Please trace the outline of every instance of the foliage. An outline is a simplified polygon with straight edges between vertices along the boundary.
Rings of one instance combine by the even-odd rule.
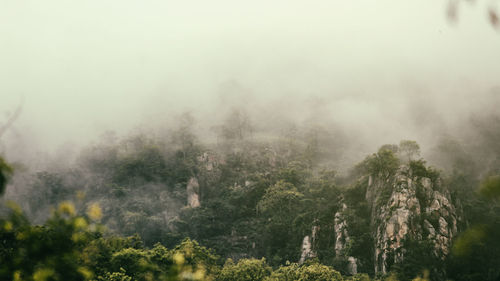
[[[78,262],[85,246],[95,235],[89,227],[89,221],[83,217],[75,215],[74,206],[70,203],[61,203],[44,226],[31,226],[19,207],[11,204],[11,211],[8,218],[0,220],[0,241],[3,241],[0,250],[0,279],[5,280],[89,280],[93,275],[91,270]]]
[[[280,267],[264,280],[267,281],[295,281],[293,280],[302,281],[339,281],[343,280],[341,274],[332,268],[328,266],[317,263],[313,263],[304,265],[300,265],[293,263],[288,265]]]
[[[418,159],[420,160],[412,160],[409,162],[409,166],[411,171],[414,176],[423,177],[431,179],[431,181],[435,183],[437,180],[440,174],[438,171],[431,167],[427,167],[426,165],[426,161],[422,159]]]
[[[384,184],[394,176],[403,163],[413,176],[430,178],[434,184],[440,178],[451,194],[459,216],[464,218],[458,228],[473,225],[456,239],[451,256],[444,261],[433,256],[433,247],[426,239],[405,242],[404,263],[391,264],[392,275],[386,278],[409,280],[417,276],[428,279],[423,273],[427,268],[431,279],[453,278],[457,280],[494,280],[499,274],[491,268],[500,268],[498,254],[500,248],[494,238],[499,236],[497,177],[488,178],[476,194],[471,187],[478,181],[464,163],[451,174],[442,175],[419,157],[419,145],[413,141],[402,141],[399,145],[385,145],[358,165],[356,178],[344,178],[324,163],[325,157],[321,144],[324,132],[311,130],[302,137],[266,142],[253,142],[251,123],[242,115],[235,115],[239,120],[227,120],[216,146],[202,147],[194,135],[189,115],[181,118],[179,129],[169,132],[169,138],[160,140],[141,135],[120,141],[96,145],[85,150],[75,166],[38,172],[30,176],[25,193],[20,197],[27,205],[28,215],[15,215],[2,219],[0,276],[2,280],[24,279],[71,280],[284,280],[342,280],[340,274],[347,274],[346,260],[350,256],[356,257],[358,271],[366,274],[346,277],[346,280],[368,280],[374,273],[373,209],[378,207],[366,199],[370,175],[375,182],[377,197],[382,205],[392,194],[392,185]],[[345,218],[350,239],[340,256],[336,256],[335,214],[339,210]],[[318,259],[300,265],[292,262],[299,260],[301,243],[306,235],[313,236],[311,247]],[[201,206],[194,208],[186,206],[186,183],[196,178]],[[76,197],[75,206],[64,204],[46,221],[44,215],[50,208]],[[423,210],[426,194],[418,182],[417,194]],[[18,233],[26,233],[30,240],[20,239]],[[109,232],[102,232],[98,222],[106,226]],[[223,267],[220,261],[227,258],[231,259]],[[11,173],[11,169],[3,167],[0,171]],[[39,223],[45,225],[31,225],[30,220]],[[448,275],[444,276],[443,261]]]
[[[122,269],[121,267],[119,272],[112,272],[114,273],[107,272],[103,275],[105,276],[98,276],[96,280],[97,281],[131,281],[133,280],[132,277],[128,276],[123,268]]]
[[[199,245],[196,241],[187,238],[178,245],[172,250],[172,253],[174,261],[176,256],[181,255],[183,256],[185,265],[188,265],[194,268],[198,267],[199,270],[203,270],[207,275],[212,276],[216,275],[218,273],[220,264],[220,257],[215,254],[212,250],[205,247]]]
[[[500,175],[495,175],[497,176],[492,176],[483,181],[480,187],[480,194],[489,199],[495,200],[500,198]]]
[[[297,191],[296,187],[290,183],[284,181],[280,181],[268,189],[257,205],[257,209],[262,215],[266,221],[264,232],[264,236],[268,244],[266,256],[271,257],[271,264],[279,264],[287,260],[296,260],[299,253],[296,250],[302,238],[301,232],[296,226],[297,220],[302,212],[304,201],[304,196],[301,192]]]
[[[101,228],[91,220],[76,214],[74,205],[70,203],[62,203],[43,226],[32,226],[19,207],[11,202],[9,217],[0,219],[0,280],[87,280],[110,281],[153,280],[212,280],[220,270],[219,259],[211,250],[201,246],[195,241],[186,239],[174,249],[170,250],[159,244],[151,249],[144,248],[138,236],[125,238],[112,236],[104,237]],[[89,213],[95,212],[96,206],[92,206]]]
[[[401,140],[400,142],[398,151],[402,159],[409,162],[420,156],[420,148],[417,142],[416,141],[408,140]]]
[[[0,195],[2,195],[4,193],[9,177],[13,172],[13,171],[12,167],[9,166],[1,156],[0,158]]]
[[[481,210],[481,214],[477,220],[455,239],[450,257],[447,261],[447,267],[451,277],[457,280],[498,280],[500,277],[500,243],[498,239],[500,235],[500,205],[498,201],[499,195],[498,191],[500,184],[499,176],[493,176],[485,179],[481,184],[479,188],[479,193],[482,197],[477,200],[474,206],[473,210]],[[470,196],[474,197],[475,193]]]
[[[264,278],[270,275],[272,270],[270,266],[266,262],[264,258],[260,259],[242,259],[236,264],[230,259],[226,261],[226,263],[217,278],[217,280],[224,281],[231,281],[235,280],[248,281],[256,281],[265,280]]]
[[[344,280],[349,281],[370,281],[370,278],[368,274],[364,273],[359,273],[355,275],[347,278]]]
[[[430,241],[409,239],[404,242],[404,249],[405,249],[403,262],[394,264],[390,269],[391,271],[395,273],[399,280],[412,280],[416,277],[421,275],[426,272],[429,273],[429,270],[432,270],[431,279],[429,280],[442,280],[446,277],[443,276],[443,266],[444,268],[443,260],[433,254],[434,250],[434,244]]]
[[[362,171],[363,173],[367,173],[374,176],[379,177],[386,179],[395,173],[398,168],[400,164],[399,160],[396,156],[392,149],[382,146],[378,151],[378,152],[369,156],[357,166],[357,169]]]

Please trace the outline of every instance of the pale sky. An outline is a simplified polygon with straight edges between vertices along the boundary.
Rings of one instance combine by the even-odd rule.
[[[486,12],[489,2],[461,3],[458,23],[452,24],[446,19],[446,0],[278,0],[143,1],[119,0],[0,0],[0,123],[8,110],[14,110],[22,95],[25,101],[24,111],[9,136],[30,138],[46,150],[67,142],[89,142],[106,129],[124,132],[162,118],[167,119],[187,109],[207,115],[227,102],[253,107],[248,111],[255,114],[273,107],[292,116],[301,115],[307,106],[322,111],[336,122],[366,130],[368,134],[375,134],[374,124],[392,122],[379,137],[404,137],[397,134],[409,125],[401,120],[418,113],[411,112],[413,102],[424,107],[428,103],[445,118],[484,106],[492,89],[500,87],[500,33],[489,25]]]

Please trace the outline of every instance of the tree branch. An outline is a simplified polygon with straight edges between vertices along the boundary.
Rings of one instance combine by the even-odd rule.
[[[19,105],[13,114],[10,115],[10,116],[4,124],[0,126],[0,139],[12,125],[20,115],[22,111],[24,103],[24,98],[22,98],[20,103]]]

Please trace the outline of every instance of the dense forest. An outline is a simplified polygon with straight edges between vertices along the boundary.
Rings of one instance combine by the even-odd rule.
[[[214,127],[215,142],[205,142],[195,132],[192,118],[184,114],[177,126],[162,136],[139,134],[123,137],[107,134],[95,143],[84,148],[72,163],[50,163],[42,170],[35,171],[22,163],[11,163],[0,158],[0,185],[2,193],[0,227],[0,280],[122,280],[447,280],[499,280],[500,276],[500,134],[498,118],[489,115],[473,121],[474,141],[447,138],[432,148],[433,166],[422,159],[420,146],[416,141],[402,140],[395,144],[382,144],[378,150],[339,172],[333,168],[343,164],[341,149],[326,144],[335,143],[335,136],[320,127],[297,127],[285,133],[270,137],[257,134],[249,118],[235,111],[224,123]]]
[[[0,0],[0,281],[359,281],[500,281],[500,1],[448,0],[409,1],[255,0],[251,1],[99,0]]]

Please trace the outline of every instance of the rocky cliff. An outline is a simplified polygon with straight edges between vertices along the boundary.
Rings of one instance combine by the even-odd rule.
[[[356,274],[361,263],[367,265],[372,264],[373,273],[380,273],[384,274],[390,271],[392,266],[403,263],[408,255],[415,255],[413,245],[430,245],[422,250],[428,259],[442,260],[449,254],[452,240],[457,233],[457,211],[451,200],[449,192],[442,184],[436,173],[429,172],[424,166],[414,167],[406,164],[399,166],[392,175],[376,175],[366,176],[356,188],[362,190],[363,198],[359,198],[355,203],[367,206],[370,218],[367,222],[368,226],[365,234],[370,237],[370,249],[361,249],[361,252],[373,251],[373,257],[368,258],[359,256],[360,250],[356,253],[352,249],[363,234],[351,233],[352,225],[361,218],[352,215],[359,206],[355,206],[352,200],[342,200],[339,208],[333,216],[334,233],[331,234],[335,242],[333,250],[336,257],[344,261],[346,274]],[[303,244],[301,261],[308,256],[310,249],[315,247],[314,243],[306,236]]]
[[[429,255],[442,258],[446,257],[450,250],[451,241],[457,232],[457,213],[451,201],[449,192],[442,185],[439,177],[428,177],[425,173],[425,169],[417,171],[408,165],[401,165],[392,176],[371,176],[366,180],[365,197],[371,211],[370,228],[372,232],[374,254],[373,263],[375,273],[387,273],[392,265],[403,262],[408,250],[406,246],[411,241],[432,243],[433,251]],[[341,255],[341,251],[349,240],[348,229],[349,221],[345,220],[342,214],[349,207],[344,204],[343,209],[335,214],[335,236],[336,240],[335,251],[337,255]],[[355,260],[355,257],[350,257],[350,260]]]

